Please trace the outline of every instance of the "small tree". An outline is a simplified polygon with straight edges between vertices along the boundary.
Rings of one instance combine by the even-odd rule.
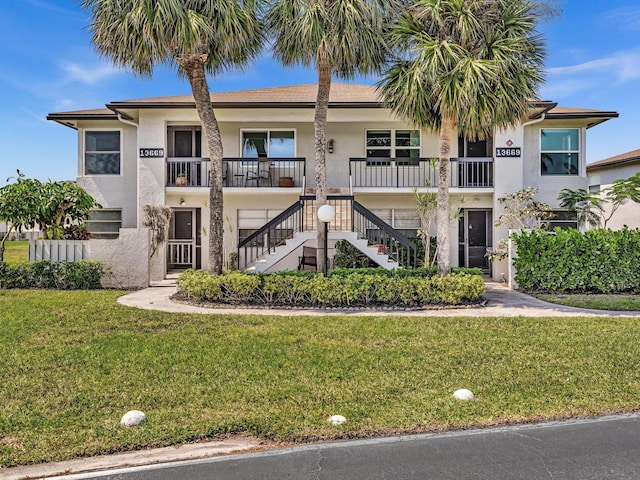
[[[18,175],[15,179],[15,181],[0,188],[0,220],[7,223],[7,231],[0,241],[0,261],[4,261],[5,242],[11,232],[14,231],[20,232],[24,229],[31,229],[37,224],[36,213],[39,207],[39,194],[42,185],[41,182],[35,179],[26,179],[23,174],[18,171]],[[11,177],[6,180],[8,182],[13,178]]]
[[[38,226],[41,230],[45,239],[58,239],[63,238],[65,221],[81,223],[88,218],[91,209],[102,207],[83,188],[74,183],[68,182],[50,182],[43,183],[36,179],[27,179],[18,169],[15,181],[0,188],[0,220],[5,222],[10,226],[0,242],[0,261],[3,261],[4,248],[6,239],[12,231],[20,231]]]
[[[41,229],[45,239],[61,239],[64,235],[64,225],[67,220],[73,223],[83,223],[89,216],[90,211],[95,208],[102,208],[91,195],[86,192],[81,186],[71,182],[49,182],[41,184],[39,195],[40,200],[37,211],[37,223]]]
[[[640,171],[629,178],[616,180],[608,187],[604,189],[599,193],[590,193],[583,189],[572,190],[570,189],[563,189],[558,197],[561,201],[561,207],[567,208],[569,212],[575,214],[579,224],[587,224],[593,227],[598,227],[602,224],[606,230],[608,223],[619,208],[621,206],[629,201],[640,203]],[[607,203],[611,208],[608,215],[606,215],[606,207]]]
[[[424,253],[423,266],[427,267],[431,265],[431,239],[430,234],[431,228],[436,219],[437,203],[437,195],[432,192],[419,192],[417,188],[414,191],[414,196],[417,206],[417,210],[420,221],[420,229],[418,233],[424,247]],[[432,259],[436,258],[435,251]]]
[[[610,203],[612,208],[609,215],[604,218],[604,228],[607,229],[607,224],[619,207],[629,201],[640,203],[640,171],[626,179],[619,179],[614,181],[612,185],[603,190],[604,195],[606,202]]]
[[[600,226],[604,212],[603,199],[596,195],[591,194],[584,189],[573,190],[566,188],[559,193],[560,206],[567,209],[570,214],[575,215],[579,226],[588,225],[592,227],[596,227]]]
[[[522,229],[532,229],[542,227],[553,215],[551,208],[548,204],[538,201],[534,199],[538,189],[534,187],[527,187],[511,194],[505,195],[497,200],[503,206],[503,211],[500,215],[495,225],[498,226],[504,225],[511,229],[517,228]]]
[[[143,210],[144,216],[143,225],[151,230],[151,250],[150,257],[153,257],[159,246],[166,240],[172,215],[172,211],[170,207],[157,205],[144,205]]]

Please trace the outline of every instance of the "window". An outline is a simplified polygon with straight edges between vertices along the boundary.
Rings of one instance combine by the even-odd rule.
[[[570,228],[577,229],[577,220],[576,215],[564,210],[554,210],[552,213],[551,219],[546,222],[547,226],[545,227],[552,232],[557,226],[563,230],[566,230]]]
[[[87,229],[92,235],[93,238],[100,239],[106,239],[117,238],[122,224],[122,213],[121,209],[109,208],[105,208],[97,210],[92,210],[87,221],[85,222]]]
[[[579,129],[541,129],[541,175],[579,175],[579,158],[580,154],[579,143]]]
[[[105,130],[103,131],[85,131],[85,137],[84,148],[85,152],[84,175],[119,175],[121,172],[121,132],[118,130]]]
[[[242,158],[265,158],[269,157],[278,158],[291,158],[295,157],[295,132],[291,130],[271,130],[267,131],[242,131]]]
[[[417,236],[417,232],[421,227],[421,223],[416,209],[403,209],[399,208],[385,209],[378,209],[372,208],[371,211],[382,220],[397,230],[404,234],[407,238],[412,238]]]
[[[255,210],[243,209],[238,211],[238,241],[241,242],[247,238],[257,230],[274,218],[282,211],[278,210]],[[270,247],[274,247],[281,244],[293,235],[293,230],[289,229],[278,229],[271,232],[270,239]],[[250,245],[254,247],[265,247],[266,235],[262,235],[254,239]]]
[[[420,156],[420,134],[419,130],[366,130],[366,156],[376,158],[403,158],[418,159]]]

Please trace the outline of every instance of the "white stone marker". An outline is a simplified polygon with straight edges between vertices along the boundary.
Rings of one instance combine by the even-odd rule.
[[[146,421],[146,415],[142,411],[136,410],[131,410],[126,413],[122,418],[120,422],[122,426],[133,426],[138,425]]]
[[[466,401],[467,400],[472,400],[474,399],[474,395],[470,390],[466,389],[459,389],[454,392],[453,396],[457,399]]]
[[[346,422],[346,418],[344,416],[340,415],[333,415],[328,418],[328,422],[334,425],[338,425],[342,424]]]

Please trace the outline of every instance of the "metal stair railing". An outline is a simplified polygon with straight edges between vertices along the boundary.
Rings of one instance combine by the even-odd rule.
[[[378,252],[388,254],[390,259],[394,260],[401,266],[407,268],[415,268],[417,264],[417,248],[416,244],[403,234],[389,225],[358,202],[353,200],[353,220],[352,229],[360,236],[368,240],[370,244],[378,246]]]
[[[330,223],[330,231],[353,231],[373,245],[377,245],[379,253],[383,253],[403,267],[412,268],[417,264],[417,247],[411,240],[378,217],[351,196],[334,196],[327,197],[327,202],[336,208],[336,219]],[[238,257],[239,267],[242,271],[260,258],[274,251],[279,246],[285,244],[287,240],[293,238],[296,232],[315,231],[317,220],[315,212],[316,207],[315,196],[305,195],[266,224],[238,243]]]
[[[304,200],[301,198],[266,224],[238,243],[238,266],[242,271],[261,257],[275,250],[275,248],[286,243],[286,240],[293,238],[295,232],[300,232],[305,230],[304,221],[305,221],[303,213]]]

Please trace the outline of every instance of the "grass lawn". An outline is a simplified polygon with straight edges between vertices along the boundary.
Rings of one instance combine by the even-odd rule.
[[[610,295],[600,294],[536,294],[536,298],[552,303],[576,307],[594,309],[618,311],[640,311],[640,295],[634,295],[614,294]]]
[[[120,291],[68,292],[12,290],[0,292],[1,327],[0,332],[0,467],[196,441],[242,431],[267,439],[302,442],[311,440],[445,429],[640,409],[640,331],[634,318],[455,318],[386,316],[382,317],[292,317],[171,314],[127,308],[114,303]],[[119,424],[120,417],[131,408],[145,411],[149,421],[141,427],[123,428]],[[451,397],[457,388],[470,388],[478,401],[460,402]],[[329,425],[328,415],[343,414],[348,422],[340,426]]]
[[[5,244],[4,261],[9,264],[14,264],[28,261],[28,241],[6,241]]]

